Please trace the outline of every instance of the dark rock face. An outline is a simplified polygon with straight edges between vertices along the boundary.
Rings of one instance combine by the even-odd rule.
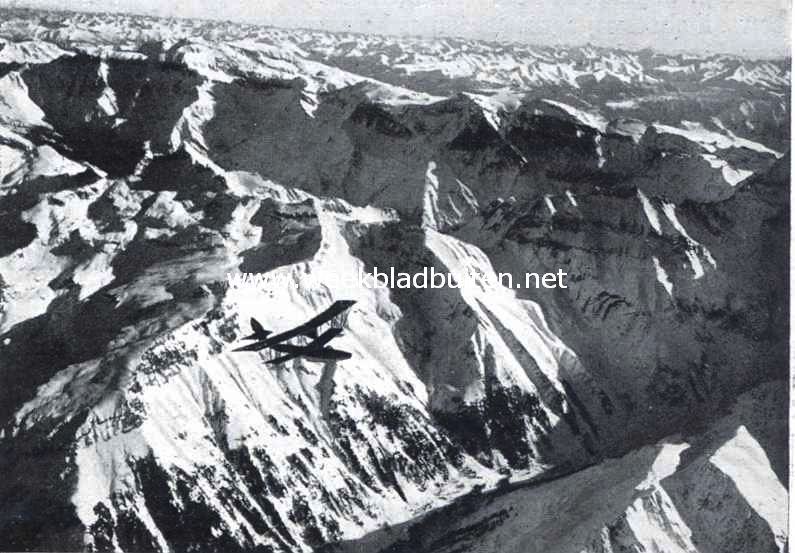
[[[104,16],[39,16],[11,10],[0,36],[19,59],[0,66],[0,468],[7,477],[0,485],[0,549],[121,551],[571,551],[662,550],[676,552],[783,551],[786,546],[785,380],[788,362],[789,180],[788,87],[784,64],[715,57],[700,59],[586,49],[530,51],[525,47],[446,41],[451,55],[479,61],[471,76],[451,76],[425,42],[198,23]],[[268,353],[233,352],[253,316],[272,333],[295,327],[340,298],[357,301],[335,342],[351,358],[326,364],[303,358],[268,366]],[[376,268],[411,274],[430,269],[453,275],[456,286],[378,290],[346,282]],[[534,288],[525,273],[565,272],[565,289]],[[32,16],[39,32],[33,46],[18,49],[12,44]],[[490,65],[495,54],[516,56],[516,72]],[[511,275],[509,285],[468,281],[470,276]],[[243,272],[268,277],[249,284],[231,278]],[[668,75],[660,67],[674,62],[691,69]],[[723,68],[708,77],[705,65]]]
[[[168,146],[170,135],[184,108],[197,99],[196,87],[199,82],[198,75],[182,67],[129,61],[105,63],[96,58],[82,55],[63,57],[46,64],[38,65],[23,73],[32,100],[43,109],[46,119],[63,138],[63,143],[53,142],[74,152],[77,158],[86,159],[114,176],[121,176],[132,172],[144,154],[144,142],[149,141],[154,151],[162,151]],[[104,103],[99,102],[108,87],[113,91],[112,100],[108,99]]]
[[[488,233],[468,229],[465,237],[483,248],[498,270],[518,274],[562,268],[572,279],[567,289],[552,292],[529,290],[518,293],[541,304],[555,330],[589,365],[608,392],[606,398],[615,409],[611,416],[624,418],[628,430],[636,426],[642,435],[649,427],[644,417],[651,416],[659,425],[668,419],[673,428],[692,416],[694,411],[709,410],[756,382],[762,373],[768,378],[783,377],[786,366],[783,335],[788,325],[781,316],[782,295],[787,295],[788,255],[785,251],[788,215],[785,183],[770,183],[777,168],[768,176],[760,176],[725,201],[703,204],[690,200],[672,208],[692,238],[712,253],[717,271],[704,262],[708,274],[694,282],[688,256],[694,256],[693,245],[674,231],[658,234],[650,228],[636,194],[608,190],[576,194],[578,206],[565,208],[550,217],[544,206],[528,202],[505,208],[498,226],[482,222]],[[651,257],[669,260],[668,273],[678,294],[670,299],[655,280]],[[750,235],[756,235],[755,242],[766,246],[745,249]],[[639,406],[660,405],[650,413],[638,412]],[[617,350],[609,346],[618,342],[628,346]],[[627,368],[632,367],[633,381],[627,381]],[[753,352],[753,362],[742,352]]]

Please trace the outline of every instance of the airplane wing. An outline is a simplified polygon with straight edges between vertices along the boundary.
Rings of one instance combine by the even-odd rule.
[[[351,307],[356,302],[348,300],[335,301],[329,308],[302,324],[290,330],[271,336],[262,343],[267,347],[286,341],[300,335],[304,335],[316,331],[317,327],[329,321],[333,318]]]
[[[269,340],[261,340],[235,349],[232,351],[259,351],[269,347],[277,351],[293,353],[299,354],[308,352],[316,348],[321,347],[340,334],[343,330],[339,328],[329,328],[307,345],[302,346],[290,344],[269,344]]]
[[[268,344],[262,341],[256,341],[258,342],[251,343],[234,349],[233,351],[259,351],[268,347]]]
[[[304,324],[314,327],[319,326],[329,321],[338,315],[342,313],[354,305],[356,301],[346,300],[337,300],[329,308],[312,318]]]
[[[343,329],[337,328],[329,328],[309,344],[302,346],[290,344],[275,344],[269,347],[274,350],[287,353],[304,354],[312,353],[321,348],[330,341],[341,333]]]

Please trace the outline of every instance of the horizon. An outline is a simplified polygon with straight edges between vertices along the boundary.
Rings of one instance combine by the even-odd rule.
[[[588,30],[580,34],[582,41],[560,40],[564,32],[553,31],[554,37],[525,32],[517,37],[518,29],[502,24],[484,25],[472,33],[471,23],[455,27],[436,24],[438,29],[426,25],[406,27],[410,23],[417,23],[417,12],[390,22],[390,12],[384,0],[361,6],[351,0],[345,0],[340,14],[335,17],[324,15],[323,9],[328,7],[327,2],[304,2],[301,7],[320,6],[319,12],[292,13],[296,5],[285,6],[282,12],[266,14],[261,12],[274,4],[286,4],[286,0],[271,0],[266,4],[245,0],[226,6],[227,10],[219,15],[209,4],[210,0],[184,0],[168,6],[157,5],[155,0],[138,0],[134,2],[89,0],[11,0],[9,7],[80,13],[111,13],[123,15],[141,15],[161,18],[194,19],[257,25],[286,29],[299,29],[337,33],[351,33],[425,39],[449,38],[567,48],[587,46],[635,51],[648,49],[668,55],[727,55],[755,59],[779,60],[791,58],[791,42],[789,22],[791,5],[783,0],[769,0],[753,6],[758,12],[743,15],[743,11],[724,8],[717,18],[713,11],[704,19],[705,4],[737,4],[738,0],[719,2],[715,0],[666,0],[667,7],[684,3],[702,6],[682,14],[694,29],[673,29],[668,33],[638,32],[638,28],[661,22],[659,17],[637,17],[637,10],[643,11],[649,8],[650,2],[637,3],[634,14],[619,9],[582,11],[582,0],[573,3],[583,17],[590,15],[593,19],[575,21],[566,14],[559,14],[547,8],[530,12],[535,18],[532,24],[546,28],[560,28],[561,16],[570,24]],[[491,0],[496,10],[487,14],[492,20],[499,17],[498,9],[518,10],[529,2],[514,0],[500,4],[499,0]],[[437,6],[432,19],[443,21],[452,17],[468,22],[462,13],[450,13],[450,6]],[[390,4],[422,4],[418,7],[426,10],[435,3],[415,0],[396,0]],[[462,2],[464,12],[480,21],[477,7],[473,10],[471,0]],[[383,8],[387,20],[373,20],[373,8],[378,12]],[[747,37],[744,46],[735,41],[735,37]],[[355,15],[345,11],[352,8],[363,12]],[[628,23],[623,33],[615,25]],[[669,18],[660,24],[667,28],[672,22]],[[703,29],[705,25],[712,30],[711,34]],[[626,4],[625,0],[619,0],[616,5]],[[660,4],[656,12],[666,8]],[[690,17],[700,14],[701,20]]]

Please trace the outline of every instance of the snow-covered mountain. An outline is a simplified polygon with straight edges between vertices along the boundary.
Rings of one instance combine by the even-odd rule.
[[[777,552],[786,551],[790,62],[616,51],[590,47],[564,49],[452,39],[397,38],[122,15],[0,10],[0,472],[0,550],[165,551],[550,551]],[[254,315],[269,329],[290,329],[338,299],[357,300],[338,342],[353,358],[324,364],[300,358],[274,369],[258,353],[231,353]],[[494,278],[455,289],[368,289],[353,284],[359,271],[390,266],[410,274],[430,266],[464,280],[473,272]],[[570,275],[565,290],[510,289],[497,284],[496,273],[557,272]],[[229,282],[239,272],[265,273],[267,285]]]

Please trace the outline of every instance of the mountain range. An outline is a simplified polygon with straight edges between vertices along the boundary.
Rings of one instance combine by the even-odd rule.
[[[790,61],[624,51],[590,46],[562,48],[448,38],[392,37],[117,14],[0,9],[0,474],[0,550],[58,551],[467,552],[680,553],[783,552],[787,550],[790,168]],[[326,364],[299,358],[273,368],[257,352],[232,352],[254,316],[268,329],[288,329],[337,300],[357,301],[335,343],[353,357]],[[495,283],[440,289],[369,289],[351,285],[351,275],[378,266],[413,274],[430,266],[463,281],[466,275],[565,271],[566,289],[507,288]],[[237,273],[266,273],[271,286],[246,286],[228,278]]]

